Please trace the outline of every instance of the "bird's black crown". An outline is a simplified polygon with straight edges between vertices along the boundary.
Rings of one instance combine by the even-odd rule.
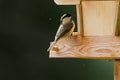
[[[66,14],[65,14],[61,17],[60,21],[61,21],[65,18],[67,17],[71,17],[72,15],[68,13]]]

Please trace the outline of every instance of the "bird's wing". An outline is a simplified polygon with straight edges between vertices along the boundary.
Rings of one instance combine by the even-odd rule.
[[[73,26],[73,23],[69,23],[71,24],[60,25],[59,29],[58,29],[55,37],[55,41],[56,41],[60,38],[64,36],[64,35],[70,31]]]

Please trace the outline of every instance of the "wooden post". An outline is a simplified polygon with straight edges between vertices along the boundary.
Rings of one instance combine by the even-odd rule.
[[[118,10],[119,4],[119,0],[55,0],[56,4],[61,5],[76,5],[77,16],[77,20],[78,26],[77,24],[78,30],[78,32],[74,32],[74,36],[71,37],[73,38],[67,39],[62,39],[58,41],[56,45],[59,49],[58,51],[51,50],[50,53],[50,58],[78,58],[97,59],[110,59],[115,60],[114,69],[114,80],[120,80],[120,36],[115,36],[116,25],[117,21]]]
[[[83,22],[83,15],[82,8],[82,4],[81,3],[76,5],[76,9],[77,13],[76,11],[77,15],[77,24],[78,32],[82,37],[84,35]]]
[[[114,80],[120,80],[120,60],[115,60],[114,69]]]

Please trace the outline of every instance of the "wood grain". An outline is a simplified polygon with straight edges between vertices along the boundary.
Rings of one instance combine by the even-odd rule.
[[[114,35],[115,33],[117,19],[118,11],[119,1],[82,1],[83,18],[84,36],[98,36],[96,35],[100,36],[105,35],[103,36],[108,35]]]
[[[74,33],[75,35],[69,38],[65,38],[58,41],[56,45],[56,47],[60,50],[56,51],[50,51],[50,53],[49,57],[52,58],[80,58],[95,59],[120,59],[120,37],[116,36],[88,36],[82,37],[76,33]]]

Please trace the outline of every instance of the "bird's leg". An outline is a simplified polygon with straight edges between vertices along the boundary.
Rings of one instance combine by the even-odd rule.
[[[71,34],[67,36],[66,35],[66,40],[68,40],[72,38],[72,34]]]
[[[72,33],[69,37],[71,39],[73,35]]]

